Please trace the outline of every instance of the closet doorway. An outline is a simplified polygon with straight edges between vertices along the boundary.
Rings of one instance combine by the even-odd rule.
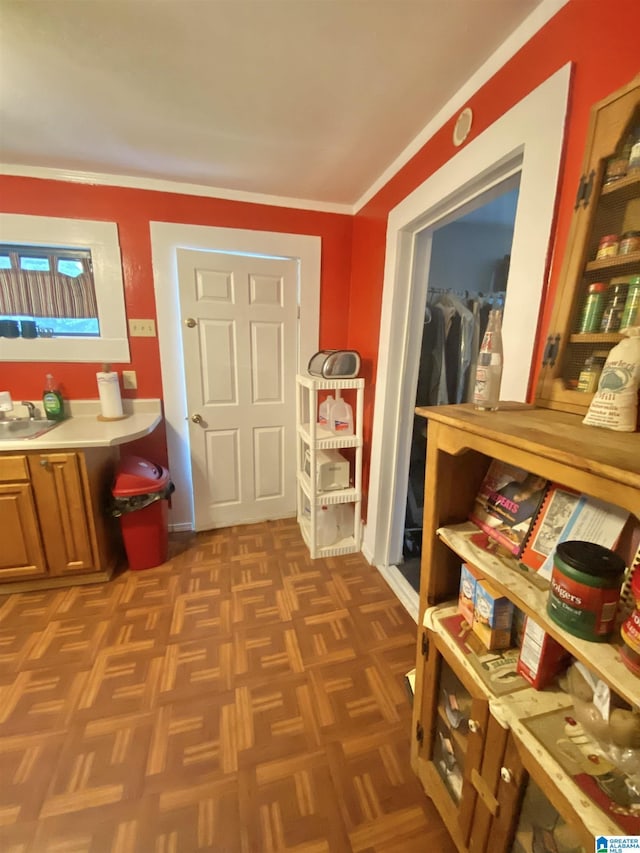
[[[519,189],[520,176],[520,171],[415,236],[415,274],[426,282],[423,329],[415,392],[415,406],[445,405],[472,401],[477,355],[491,308],[504,308]],[[408,420],[410,452],[403,540],[403,557],[397,568],[415,591],[419,592],[426,447],[426,421],[414,415]]]

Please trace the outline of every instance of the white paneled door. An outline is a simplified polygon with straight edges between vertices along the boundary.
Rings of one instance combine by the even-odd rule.
[[[297,260],[179,249],[177,253],[185,379],[190,435],[195,530],[202,530],[295,515],[296,497],[295,444],[295,379],[297,364],[298,266]]]

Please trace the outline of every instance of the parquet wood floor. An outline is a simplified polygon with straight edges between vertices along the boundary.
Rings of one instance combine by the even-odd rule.
[[[293,519],[196,534],[172,536],[169,562],[152,570],[124,573],[107,584],[11,595],[0,602],[0,850],[4,853],[190,853],[204,850],[219,853],[343,853],[449,853],[454,847],[430,801],[424,795],[409,765],[410,708],[403,684],[403,674],[413,666],[416,627],[379,574],[359,555],[311,561]]]

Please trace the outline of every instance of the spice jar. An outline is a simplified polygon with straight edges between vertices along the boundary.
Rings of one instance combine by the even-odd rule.
[[[640,251],[640,231],[628,231],[621,235],[618,251],[618,254],[623,255]]]
[[[602,237],[599,243],[596,255],[596,260],[601,260],[610,257],[614,257],[618,254],[619,242],[619,236],[616,234],[610,234]]]
[[[607,284],[603,282],[597,282],[590,285],[587,290],[587,296],[580,317],[578,329],[578,333],[585,333],[599,331],[605,304],[605,296],[607,289]]]
[[[607,301],[604,310],[601,322],[600,331],[606,333],[618,331],[620,329],[627,296],[628,286],[627,282],[612,283],[607,288]]]
[[[627,297],[625,303],[620,325],[620,329],[624,329],[633,326],[640,325],[640,275],[636,275],[629,280]]]
[[[578,381],[577,390],[586,393],[593,393],[597,390],[599,380],[605,360],[603,357],[590,356],[585,361],[585,363],[580,373]]]

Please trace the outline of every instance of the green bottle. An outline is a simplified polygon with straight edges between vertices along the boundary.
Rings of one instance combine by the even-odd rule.
[[[43,406],[46,417],[50,420],[60,421],[65,418],[64,403],[62,395],[57,386],[52,374],[46,374],[45,389],[43,395]]]

